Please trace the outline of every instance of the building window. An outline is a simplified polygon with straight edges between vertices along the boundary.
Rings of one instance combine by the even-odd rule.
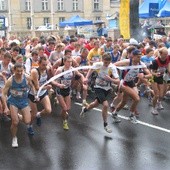
[[[50,18],[49,17],[45,17],[44,20],[44,25],[49,25],[50,21]]]
[[[63,0],[57,0],[57,3],[58,11],[63,11],[64,9],[64,4]]]
[[[5,10],[5,0],[0,0],[0,10]]]
[[[78,9],[78,0],[73,0],[73,11],[77,11]]]
[[[94,10],[96,11],[97,10],[98,12],[99,8],[99,0],[94,0]]]
[[[47,11],[48,9],[48,0],[42,0],[42,9],[43,11]]]
[[[110,0],[110,6],[113,7],[116,3],[117,5],[119,1],[120,4],[120,0]]]
[[[101,17],[97,16],[96,19],[97,20],[101,20]]]
[[[59,17],[59,23],[65,21],[65,17]]]
[[[65,21],[65,17],[59,17],[59,21],[58,26],[59,24],[59,23]]]
[[[29,17],[28,16],[26,21],[27,23],[27,29],[31,29],[31,18]]]
[[[25,3],[25,9],[26,11],[30,11],[31,9],[31,5],[30,0],[26,0]]]

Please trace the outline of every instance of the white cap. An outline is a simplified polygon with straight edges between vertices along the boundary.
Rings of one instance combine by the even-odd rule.
[[[138,41],[133,38],[132,37],[129,41],[130,44],[133,45],[138,45]]]

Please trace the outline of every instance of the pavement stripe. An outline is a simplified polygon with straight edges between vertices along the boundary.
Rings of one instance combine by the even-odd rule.
[[[158,126],[143,122],[138,120],[138,122],[137,120],[138,124],[142,124],[141,125],[149,127],[155,129],[165,132],[170,133],[170,130],[165,128],[160,127]],[[121,119],[128,120],[129,122],[129,118],[125,116],[119,115],[117,116],[121,118]],[[100,112],[102,112],[102,110],[97,108],[94,108],[92,109]],[[77,105],[82,106],[82,104],[77,102],[74,103]],[[111,115],[111,113],[109,112],[107,113]]]

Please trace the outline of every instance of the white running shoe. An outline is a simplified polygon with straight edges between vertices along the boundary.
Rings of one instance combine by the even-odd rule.
[[[12,146],[13,148],[17,148],[18,146],[18,144],[17,137],[13,137],[12,140]]]
[[[113,122],[116,123],[120,123],[121,121],[117,115],[118,114],[112,113],[112,115],[111,115],[113,119]]]
[[[82,107],[82,111],[80,113],[80,118],[83,118],[85,115],[85,111],[84,111],[86,107]]]
[[[112,133],[112,130],[109,126],[108,124],[105,128],[104,126],[105,131],[109,133]]]
[[[138,123],[137,120],[136,116],[132,115],[129,117],[129,121],[130,119],[131,123],[136,124]]]
[[[123,108],[124,110],[128,110],[129,108],[128,104],[127,106],[126,104]]]
[[[160,110],[164,110],[164,108],[161,103],[162,102],[158,102],[157,105],[157,109]]]
[[[84,107],[88,107],[89,105],[86,100],[83,100],[82,105]]]
[[[158,109],[153,108],[152,109],[151,113],[154,115],[158,115],[160,113],[156,110]]]

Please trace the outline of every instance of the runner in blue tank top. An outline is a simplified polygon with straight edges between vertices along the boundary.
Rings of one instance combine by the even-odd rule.
[[[18,126],[19,121],[18,112],[19,112],[22,114],[23,120],[27,126],[30,124],[31,120],[31,116],[30,109],[28,101],[28,90],[30,85],[34,90],[34,87],[30,78],[23,73],[24,69],[23,65],[19,63],[16,63],[14,66],[14,75],[10,77],[7,81],[3,90],[2,96],[2,100],[4,105],[4,113],[8,113],[10,108],[11,117],[12,121],[11,125],[12,141],[12,147],[18,147],[17,136],[16,138]],[[8,101],[9,105],[9,110],[6,102],[7,101]],[[7,100],[7,96],[9,92],[9,96],[8,100]]]

